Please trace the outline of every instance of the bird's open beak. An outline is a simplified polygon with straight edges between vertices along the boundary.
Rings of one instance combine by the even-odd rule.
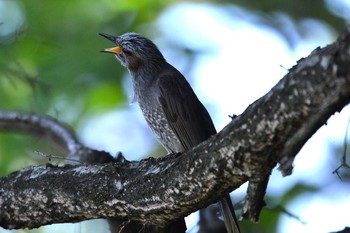
[[[116,46],[116,47],[104,49],[105,50],[101,50],[101,52],[106,52],[116,54],[122,54],[122,49],[118,46]],[[117,39],[117,37],[104,33],[99,33],[99,35],[100,35],[115,43],[116,43]]]

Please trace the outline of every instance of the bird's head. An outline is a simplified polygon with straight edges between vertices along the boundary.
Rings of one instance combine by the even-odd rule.
[[[127,33],[120,36],[114,36],[103,33],[98,34],[106,38],[116,44],[115,47],[102,50],[101,52],[105,52],[114,54],[116,58],[120,61],[122,65],[126,67],[131,71],[136,71],[142,67],[147,68],[151,68],[148,66],[158,66],[161,62],[165,61],[161,53],[155,44],[150,40],[139,34],[135,33]]]

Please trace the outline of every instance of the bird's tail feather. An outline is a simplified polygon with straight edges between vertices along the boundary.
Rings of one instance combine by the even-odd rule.
[[[219,204],[220,208],[224,218],[224,222],[228,233],[241,233],[239,227],[237,219],[235,213],[234,208],[231,201],[229,194],[227,194],[224,198],[220,199]]]

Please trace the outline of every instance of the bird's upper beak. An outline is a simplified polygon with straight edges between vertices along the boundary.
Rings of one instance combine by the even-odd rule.
[[[104,49],[105,50],[101,50],[101,52],[106,52],[116,54],[122,54],[122,49],[117,45],[116,47]],[[117,38],[119,38],[105,33],[99,33],[99,35],[100,35],[115,43],[117,43]]]

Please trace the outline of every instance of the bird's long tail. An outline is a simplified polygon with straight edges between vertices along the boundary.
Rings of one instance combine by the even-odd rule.
[[[219,204],[220,208],[224,218],[224,222],[228,233],[241,233],[235,213],[233,205],[230,197],[228,193],[224,198],[220,199]]]

